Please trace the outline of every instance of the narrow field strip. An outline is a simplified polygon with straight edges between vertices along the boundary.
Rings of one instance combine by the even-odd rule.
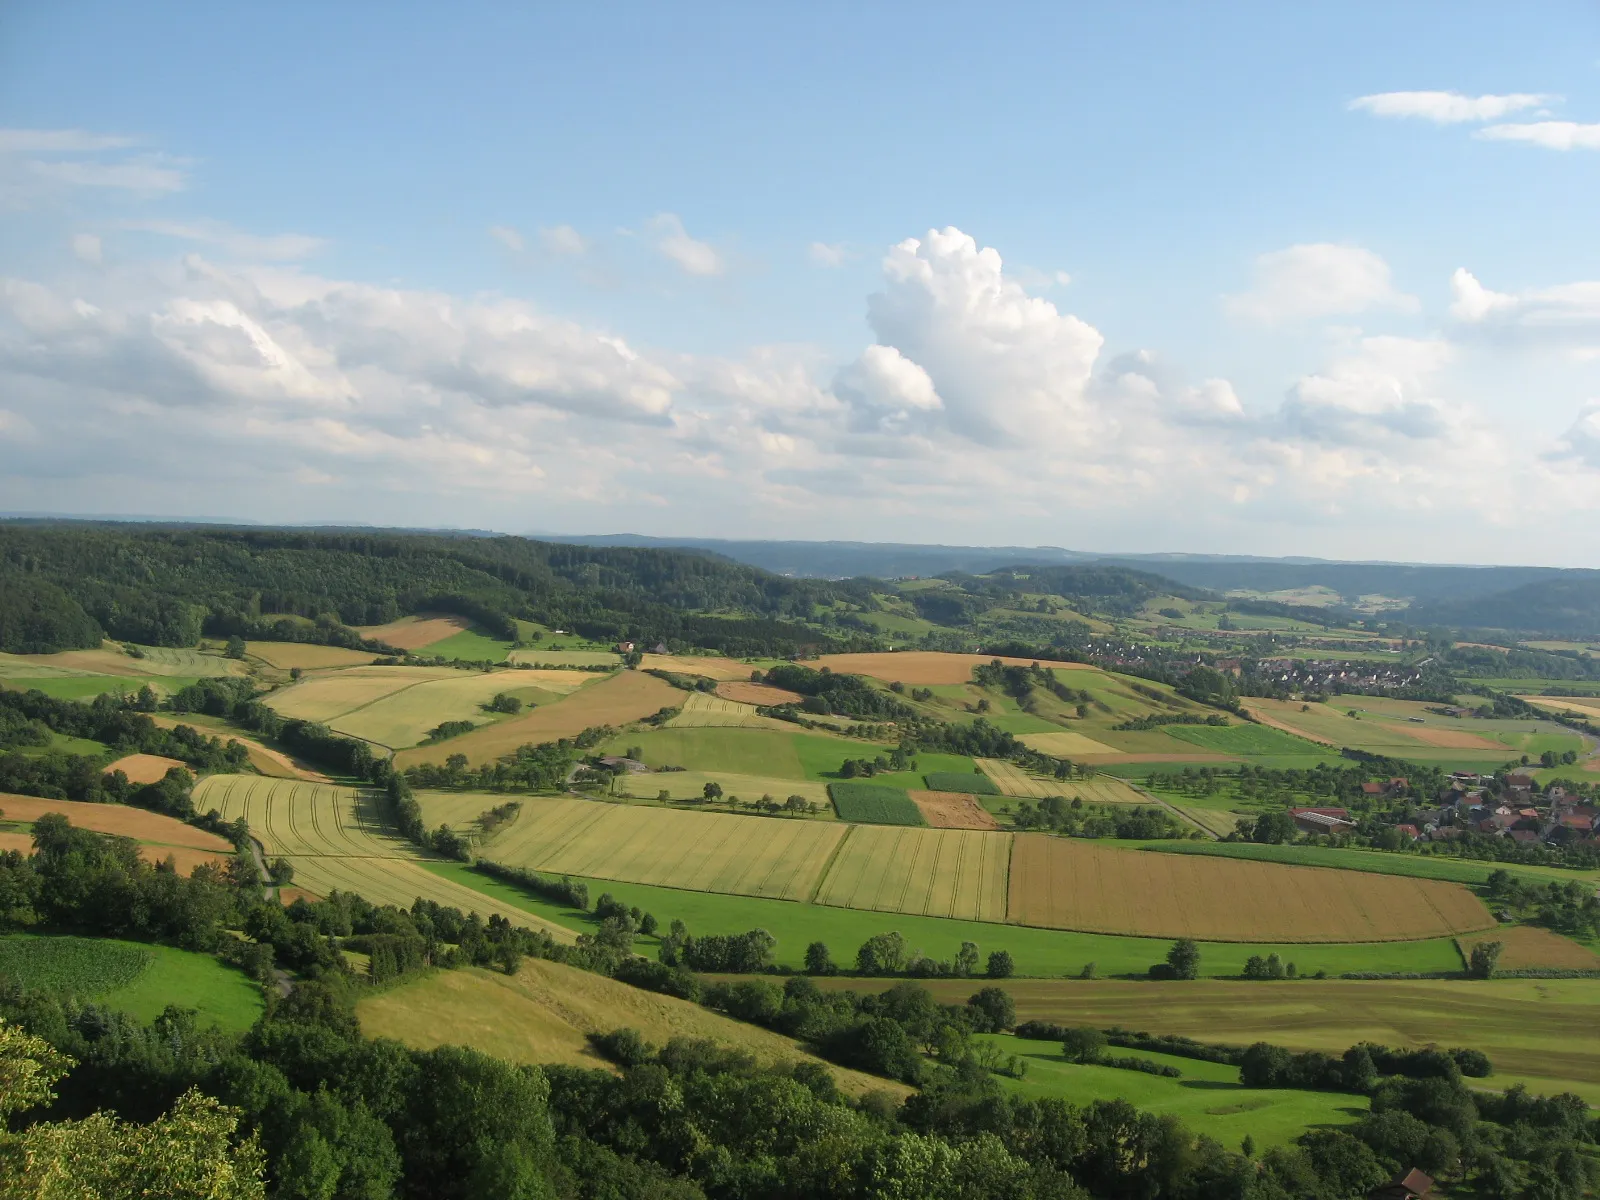
[[[857,826],[839,849],[815,897],[815,903],[831,906],[985,921],[1005,920],[1005,872],[1012,834],[964,830],[882,826]]]

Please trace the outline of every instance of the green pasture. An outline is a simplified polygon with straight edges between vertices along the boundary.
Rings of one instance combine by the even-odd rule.
[[[1302,756],[1322,753],[1315,744],[1268,726],[1252,724],[1238,724],[1226,726],[1187,725],[1167,725],[1164,730],[1169,736],[1216,753],[1246,756]]]
[[[1164,960],[1170,940],[1081,933],[982,922],[884,913],[587,879],[592,903],[603,891],[655,915],[664,929],[675,919],[684,920],[693,934],[735,934],[759,926],[777,937],[776,965],[803,968],[805,946],[815,940],[825,941],[839,965],[849,967],[860,944],[877,934],[895,929],[904,935],[910,947],[938,959],[952,959],[963,941],[975,941],[984,954],[1003,948],[1013,955],[1018,976],[1057,978],[1076,976],[1092,961],[1099,976],[1144,975],[1151,964]],[[1453,938],[1442,938],[1416,942],[1288,945],[1202,943],[1202,976],[1238,976],[1250,955],[1277,952],[1305,975],[1316,971],[1451,972],[1463,969]],[[585,933],[595,926],[593,915],[540,899],[482,875],[461,864],[430,861],[421,863],[428,870],[508,904]],[[640,938],[643,953],[651,953],[656,939]]]
[[[512,648],[511,642],[491,637],[476,630],[464,630],[439,641],[417,649],[413,653],[421,657],[435,657],[470,662],[504,662]]]
[[[155,691],[175,691],[196,681],[169,677],[142,679],[119,676],[81,675],[40,678],[0,678],[0,686],[8,690],[24,691],[37,690],[56,699],[71,700],[91,699],[103,693],[124,694],[132,695],[148,682]]]
[[[1173,1066],[1183,1073],[1177,1080],[1125,1069],[1069,1063],[1056,1042],[1028,1040],[1005,1034],[986,1034],[974,1038],[1027,1061],[1027,1074],[1019,1080],[1000,1077],[1006,1089],[1032,1098],[1055,1097],[1080,1105],[1099,1100],[1123,1099],[1143,1110],[1178,1117],[1193,1131],[1234,1148],[1248,1135],[1261,1148],[1286,1144],[1308,1130],[1349,1123],[1367,1112],[1368,1100],[1358,1095],[1290,1089],[1247,1088],[1240,1084],[1238,1067],[1134,1049],[1107,1047],[1107,1056],[1140,1058]]]
[[[1292,844],[1279,845],[1248,843],[1153,841],[1113,843],[1119,848],[1131,847],[1154,852],[1193,854],[1331,868],[1450,881],[1474,885],[1486,884],[1490,873],[1498,868],[1538,882],[1600,879],[1600,872],[1567,870],[1557,867],[1486,862],[1438,855]]]
[[[237,969],[226,966],[212,956],[163,946],[110,939],[19,934],[0,935],[0,977],[11,978],[24,986],[67,992],[82,1000],[94,1000],[148,1022],[170,1005],[197,1010],[201,1021],[239,1032],[252,1026],[265,1007],[260,988]]]

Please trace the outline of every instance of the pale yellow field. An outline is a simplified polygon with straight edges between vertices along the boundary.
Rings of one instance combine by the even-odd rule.
[[[562,798],[529,798],[516,821],[482,845],[481,856],[500,862],[560,873],[731,894],[805,900],[846,827],[833,822],[693,812]]]
[[[520,796],[488,793],[419,791],[414,795],[421,808],[427,829],[435,829],[444,823],[461,832],[473,832],[476,819],[486,812],[509,802],[523,800]]]
[[[305,670],[336,668],[370,665],[379,657],[371,653],[334,646],[287,642],[248,641],[246,645],[247,654],[283,671],[298,667]]]
[[[1012,843],[1012,834],[966,830],[852,825],[816,895],[816,902],[832,906],[996,922],[1006,920],[1008,868]]]
[[[1573,711],[1593,721],[1600,721],[1600,698],[1590,697],[1540,697],[1530,696],[1521,697],[1531,705],[1553,712]]]
[[[1151,805],[1155,803],[1126,782],[1114,776],[1101,774],[1087,779],[1075,779],[1059,781],[1053,795],[1062,795],[1068,799],[1081,798],[1087,803],[1108,804]]]
[[[680,656],[644,654],[640,669],[659,669],[677,673],[700,676],[719,681],[749,680],[752,672],[760,667],[723,657],[687,655]]]
[[[1027,773],[1014,764],[1000,760],[979,758],[975,760],[980,769],[1000,788],[1002,794],[1015,797],[1040,798],[1062,794],[1063,782]]]
[[[1545,928],[1530,926],[1511,926],[1457,939],[1465,959],[1470,957],[1472,948],[1478,941],[1499,941],[1503,947],[1497,966],[1502,970],[1537,968],[1592,970],[1600,969],[1600,955],[1579,943]]]
[[[269,694],[263,702],[285,717],[313,721],[326,722],[423,682],[448,679],[462,673],[448,667],[393,667],[369,666],[352,668],[309,678]]]
[[[1460,884],[1322,868],[1105,848],[1083,840],[1027,833],[1018,834],[1011,864],[1008,918],[1019,924],[1093,932],[1220,941],[1297,942],[1365,942],[1418,940],[1494,927],[1495,920],[1477,897]]]
[[[795,793],[828,809],[829,800],[825,783],[716,771],[685,771],[630,774],[618,777],[615,795],[655,800],[664,789],[673,800],[702,797],[706,782],[717,782],[724,790],[724,803],[727,796],[736,796],[748,803],[769,794],[781,803]]]
[[[681,712],[667,723],[668,728],[693,728],[708,727],[793,729],[792,725],[758,714],[754,705],[724,698],[710,693],[694,692],[685,693]]]
[[[81,675],[112,675],[132,678],[173,676],[178,677],[215,677],[244,674],[247,667],[241,662],[187,648],[144,647],[144,657],[135,659],[115,643],[108,643],[97,649],[74,650],[42,655],[0,655],[0,677],[41,678]]]
[[[721,1016],[694,1003],[636,988],[597,974],[543,960],[527,960],[514,978],[479,968],[436,972],[363,1000],[356,1010],[364,1035],[393,1038],[415,1049],[430,1049],[446,1044],[465,1045],[511,1062],[530,1064],[558,1063],[595,1069],[614,1069],[594,1052],[586,1036],[626,1027],[638,1030],[646,1040],[658,1046],[675,1037],[709,1040],[750,1054],[761,1063],[820,1062],[795,1042],[760,1027]],[[902,1098],[911,1091],[903,1085],[824,1063],[844,1092],[857,1096],[876,1090]]]
[[[1120,753],[1116,749],[1076,732],[1065,731],[1057,733],[1034,733],[1018,735],[1018,740],[1030,748],[1046,754],[1064,757],[1107,754],[1111,755]]]
[[[418,897],[486,916],[497,914],[518,925],[547,931],[559,941],[570,943],[576,937],[570,930],[430,872],[421,864],[434,860],[384,824],[375,794],[332,785],[242,776],[209,776],[195,789],[196,808],[216,808],[227,821],[243,815],[269,858],[284,857],[294,867],[294,885],[324,897],[334,890],[357,892],[374,903],[409,907]]]

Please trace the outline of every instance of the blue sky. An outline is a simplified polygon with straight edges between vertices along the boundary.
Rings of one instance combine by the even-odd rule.
[[[1600,493],[1600,238],[1600,16],[1593,4],[1503,5],[858,5],[310,6],[64,4],[0,7],[0,474],[0,508],[556,530],[1051,544],[1088,548],[1599,564],[1591,527]]]

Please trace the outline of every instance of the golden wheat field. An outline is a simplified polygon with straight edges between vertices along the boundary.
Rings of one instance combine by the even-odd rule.
[[[655,677],[636,671],[623,671],[591,683],[558,702],[541,706],[530,713],[493,724],[436,745],[419,747],[399,752],[395,757],[396,766],[403,768],[420,763],[442,763],[450,754],[465,754],[472,765],[494,761],[527,743],[541,743],[574,736],[593,726],[622,726],[681,703],[683,693]],[[580,680],[594,678],[583,673],[559,673],[577,675]]]
[[[722,893],[802,900],[808,896],[846,827],[832,822],[692,812],[563,798],[527,800],[515,822],[483,844],[481,855],[499,862],[567,874]]]
[[[1219,941],[1298,942],[1367,942],[1417,940],[1486,929],[1496,922],[1478,898],[1460,884],[1342,870],[1104,848],[1084,840],[1018,833],[1011,863],[1008,918],[1019,924],[1084,931]]]
[[[1115,755],[1121,753],[1114,748],[1077,732],[1063,731],[1046,733],[1031,733],[1019,735],[1018,740],[1031,749],[1047,754],[1065,757],[1078,757],[1100,755]]]
[[[667,723],[668,728],[759,728],[790,729],[794,728],[776,719],[759,715],[753,705],[702,692],[684,693],[681,712]]]
[[[228,855],[233,853],[233,846],[224,839],[171,817],[118,804],[104,804],[45,799],[0,793],[0,814],[6,821],[33,822],[46,813],[61,813],[76,827],[162,845],[189,848]],[[203,811],[205,806],[197,803],[196,808]]]
[[[718,683],[716,693],[724,698],[754,705],[771,706],[804,701],[804,697],[798,693],[767,684],[736,680],[729,680]]]
[[[1013,835],[969,830],[853,825],[816,893],[816,903],[832,906],[996,922],[1006,920],[1007,899],[1006,882]]]
[[[711,770],[685,770],[625,774],[616,779],[614,795],[649,800],[657,799],[664,790],[673,801],[703,797],[705,784],[713,781],[723,789],[724,801],[735,796],[745,803],[756,801],[769,794],[780,803],[792,795],[800,795],[809,802],[818,804],[825,810],[830,807],[827,785],[821,782]]]
[[[668,655],[644,654],[641,664],[641,669],[657,669],[681,674],[694,675],[721,681],[743,680],[748,681],[753,670],[757,669],[750,664],[723,657],[691,655]]]
[[[1457,940],[1464,957],[1469,957],[1473,946],[1480,941],[1498,941],[1503,945],[1497,968],[1504,970],[1536,968],[1590,970],[1600,969],[1600,955],[1581,944],[1547,929],[1533,926],[1518,925],[1493,930],[1486,933],[1462,937]]]
[[[115,761],[105,768],[105,772],[121,771],[131,784],[147,784],[160,782],[171,768],[185,768],[183,761],[161,756],[141,753],[128,755]]]
[[[1001,760],[979,758],[974,759],[980,770],[996,784],[1004,796],[1035,798],[1061,794],[1060,785],[1056,780],[1030,774],[1011,763]]]
[[[546,930],[560,941],[572,942],[572,931],[437,875],[420,865],[431,858],[392,831],[382,819],[375,794],[332,785],[242,776],[210,776],[194,791],[197,808],[215,808],[228,820],[244,816],[268,857],[284,857],[294,869],[294,884],[323,897],[335,890],[358,892],[372,902],[409,908],[418,897],[486,916],[499,915],[518,925]]]
[[[370,652],[308,643],[251,641],[246,643],[247,654],[281,670],[301,669],[306,670],[341,668],[370,665],[379,657]]]

